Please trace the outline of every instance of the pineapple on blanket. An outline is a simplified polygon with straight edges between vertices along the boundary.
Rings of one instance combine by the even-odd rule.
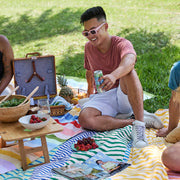
[[[57,75],[58,82],[61,88],[60,93],[59,91],[59,96],[63,97],[64,99],[70,103],[71,103],[74,96],[73,92],[71,88],[67,86],[67,80],[63,74],[63,76],[59,75],[58,77]]]

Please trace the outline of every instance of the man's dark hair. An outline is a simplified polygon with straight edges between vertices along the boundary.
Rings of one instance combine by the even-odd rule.
[[[102,19],[102,20],[106,20],[106,16],[105,12],[102,7],[98,6],[97,7],[93,7],[89,9],[88,9],[81,15],[80,22],[82,24],[86,21],[87,21],[93,18],[97,18],[98,21]]]

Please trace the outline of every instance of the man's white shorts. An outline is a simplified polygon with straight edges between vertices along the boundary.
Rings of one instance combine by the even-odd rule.
[[[128,96],[124,94],[119,86],[118,88],[115,88],[105,92],[97,94],[94,94],[90,95],[89,101],[88,101],[83,105],[83,109],[87,107],[92,107],[98,110],[103,114],[101,115],[106,115],[110,116],[115,117],[118,113],[127,114],[132,112],[132,108],[129,102],[128,97]]]

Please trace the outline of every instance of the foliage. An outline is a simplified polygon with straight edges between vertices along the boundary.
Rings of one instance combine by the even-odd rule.
[[[71,0],[71,2],[64,0],[33,0],[29,1],[21,0],[7,0],[1,2],[0,21],[0,34],[6,35],[13,47],[15,58],[21,58],[30,52],[38,52],[44,55],[50,54],[55,55],[56,61],[56,74],[85,78],[85,71],[83,67],[84,51],[84,46],[86,39],[80,34],[83,29],[79,22],[81,14],[89,7],[100,5],[104,8],[107,14],[107,19],[109,26],[109,30],[110,34],[127,38],[132,42],[137,53],[137,62],[135,67],[141,81],[144,90],[155,95],[155,98],[144,101],[144,106],[146,110],[153,112],[160,108],[168,107],[169,98],[171,93],[168,85],[169,71],[174,62],[180,59],[180,26],[179,22],[180,16],[180,5],[178,0],[151,0],[147,1],[143,0],[130,0],[126,1],[122,0],[100,0],[102,1],[95,0],[91,1],[79,0]]]

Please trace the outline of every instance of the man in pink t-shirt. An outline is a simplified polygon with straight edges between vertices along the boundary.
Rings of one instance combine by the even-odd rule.
[[[116,36],[109,35],[108,30],[108,25],[106,21],[106,15],[102,7],[94,7],[87,10],[81,15],[81,22],[84,27],[84,31],[81,33],[89,40],[85,46],[85,59],[84,66],[86,70],[86,76],[88,84],[88,95],[90,96],[89,100],[83,106],[78,119],[81,126],[87,129],[99,131],[105,131],[124,127],[128,125],[133,125],[132,136],[133,142],[133,146],[139,148],[146,146],[148,145],[145,135],[144,108],[143,110],[143,90],[140,81],[134,68],[136,61],[136,53],[130,41]],[[95,89],[93,73],[97,70],[102,70],[104,76],[99,79],[104,81],[103,82],[100,87],[106,92],[93,94]],[[120,113],[123,114],[134,114],[135,118],[125,119],[117,119],[116,115]]]

